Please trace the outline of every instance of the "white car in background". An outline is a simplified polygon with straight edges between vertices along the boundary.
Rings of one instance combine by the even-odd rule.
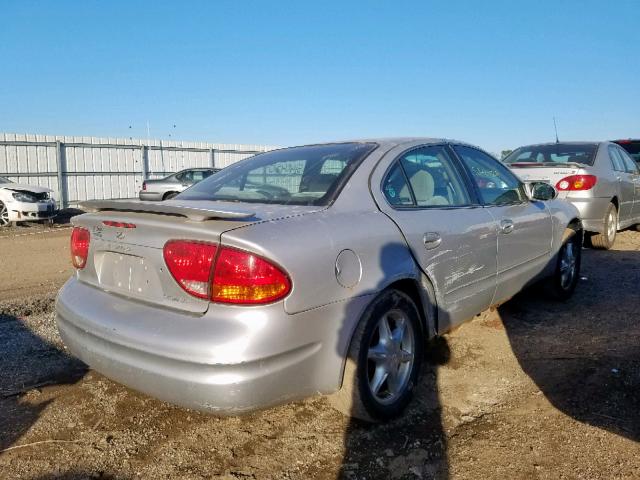
[[[0,177],[0,228],[10,226],[17,222],[48,220],[52,221],[58,212],[56,202],[51,196],[52,190],[45,187],[15,183],[4,177]]]

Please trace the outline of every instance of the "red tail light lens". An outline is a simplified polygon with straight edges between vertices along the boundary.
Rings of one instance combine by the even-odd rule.
[[[112,221],[103,221],[102,223],[106,226],[114,227],[119,228],[135,229],[136,225],[131,223]]]
[[[142,190],[145,191],[146,191],[147,187],[146,182],[143,182],[142,186]]]
[[[556,189],[560,191],[581,191],[588,190],[594,187],[597,182],[597,177],[593,175],[573,175],[564,178],[559,181],[556,185]]]
[[[174,240],[166,243],[163,251],[165,261],[171,274],[181,287],[190,294],[203,299],[210,299],[215,302],[247,305],[270,303],[284,298],[291,291],[291,282],[286,273],[269,261],[251,253],[227,247],[219,247],[213,244],[192,241]]]
[[[212,244],[188,241],[175,240],[167,242],[164,247],[163,251],[165,262],[171,274],[181,287],[190,294],[200,298],[209,298],[209,288],[212,269],[217,249],[217,246]]]
[[[72,264],[77,269],[83,269],[86,265],[90,242],[90,231],[81,227],[74,227],[72,231],[70,245]]]
[[[260,304],[272,302],[280,299],[287,295],[291,288],[291,283],[287,275],[280,269],[265,259],[244,251],[223,247],[220,252],[216,263],[213,281],[212,300],[216,302],[239,304]]]

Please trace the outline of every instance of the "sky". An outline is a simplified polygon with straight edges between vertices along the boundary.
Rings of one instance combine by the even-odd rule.
[[[382,136],[425,136],[453,138],[473,143],[493,152],[554,138],[553,116],[561,140],[597,140],[640,136],[640,0],[594,1],[543,0],[533,1],[296,1],[54,1],[2,0],[0,38],[0,132],[147,138],[147,121],[152,138],[230,143],[285,145]]]

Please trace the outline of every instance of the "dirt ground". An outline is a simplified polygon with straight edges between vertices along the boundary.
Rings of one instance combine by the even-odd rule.
[[[350,420],[333,411],[323,397],[234,418],[218,418],[171,406],[125,388],[92,371],[66,353],[55,328],[53,307],[56,291],[72,272],[68,262],[68,229],[51,230],[31,228],[0,235],[0,479],[106,478],[197,479],[363,479],[367,478],[396,479],[640,479],[640,232],[620,233],[613,251],[584,250],[582,278],[575,296],[565,304],[548,300],[534,287],[493,312],[486,312],[431,345],[429,358],[415,399],[404,418],[385,425],[369,425]]]

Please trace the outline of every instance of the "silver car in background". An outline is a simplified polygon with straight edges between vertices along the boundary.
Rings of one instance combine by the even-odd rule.
[[[555,190],[543,182],[528,188],[500,162],[478,148],[455,141],[413,138],[372,140],[304,146],[266,152],[232,165],[166,202],[96,201],[83,205],[91,212],[72,218],[71,256],[77,273],[61,288],[56,305],[58,330],[71,352],[110,378],[161,399],[190,408],[222,414],[234,414],[319,394],[332,394],[329,401],[341,411],[360,418],[383,420],[399,415],[410,400],[418,376],[426,340],[447,331],[489,307],[505,301],[532,282],[546,277],[548,290],[559,299],[569,298],[576,286],[580,268],[582,229],[576,208],[555,198]]]
[[[503,160],[524,182],[546,182],[554,186],[559,192],[559,197],[570,202],[578,208],[585,231],[590,233],[586,237],[593,247],[608,249],[613,246],[617,231],[632,226],[640,224],[640,174],[638,166],[624,149],[612,142],[561,142],[526,146],[518,148]]]
[[[166,200],[174,197],[179,193],[198,182],[221,170],[216,168],[192,168],[179,171],[164,178],[155,180],[148,179],[143,182],[142,189],[139,193],[140,200]]]

